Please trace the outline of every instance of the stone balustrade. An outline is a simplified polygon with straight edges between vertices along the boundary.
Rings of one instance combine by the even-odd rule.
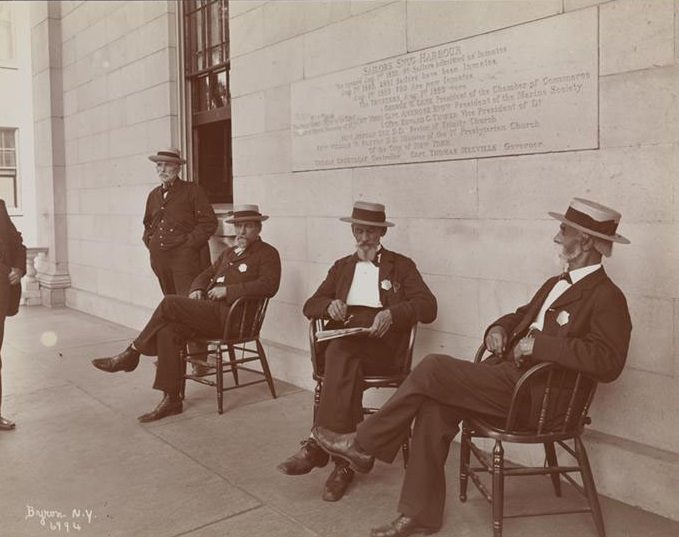
[[[29,247],[27,250],[27,259],[26,274],[22,281],[22,287],[23,285],[21,304],[27,306],[40,305],[42,302],[40,288],[40,284],[37,277],[38,267],[41,261],[41,257],[45,257],[48,251],[48,247]]]

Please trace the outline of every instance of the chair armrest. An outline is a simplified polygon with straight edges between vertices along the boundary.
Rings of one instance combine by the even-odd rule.
[[[549,362],[541,362],[529,368],[519,379],[515,385],[506,421],[506,430],[513,430],[517,419],[519,397],[525,387],[527,387],[529,381],[540,373],[549,369],[554,369],[558,367],[556,364]]]
[[[241,296],[230,305],[226,318],[224,327],[223,340],[228,341],[232,340],[253,339],[259,337],[259,333],[261,328],[269,301],[268,297]],[[238,331],[237,335],[232,332],[235,327]]]
[[[485,342],[484,341],[479,347],[475,355],[474,362],[475,363],[480,363],[486,350]]]

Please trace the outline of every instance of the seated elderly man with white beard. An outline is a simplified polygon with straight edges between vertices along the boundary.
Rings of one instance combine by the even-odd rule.
[[[371,537],[406,537],[410,535],[435,533],[441,527],[446,497],[445,464],[451,442],[459,430],[459,424],[467,416],[479,415],[506,418],[517,381],[532,363],[552,362],[568,369],[579,371],[601,382],[611,382],[621,374],[627,357],[632,326],[625,296],[607,275],[602,265],[602,256],[610,256],[614,242],[626,243],[630,242],[616,232],[621,216],[619,212],[589,200],[574,198],[565,214],[550,212],[561,224],[554,240],[561,248],[560,258],[568,267],[561,275],[551,277],[541,286],[529,303],[491,323],[484,336],[485,346],[494,354],[478,364],[438,353],[426,356],[385,404],[357,428],[357,434],[347,434],[319,423],[313,432],[314,439],[328,453],[346,460],[355,471],[370,472],[375,458],[391,463],[399,449],[401,440],[414,422],[409,462],[405,472],[398,508],[399,516],[392,522],[372,530]]]
[[[350,223],[356,243],[356,252],[340,259],[330,268],[326,278],[311,298],[304,304],[303,313],[309,318],[322,318],[332,320],[326,328],[353,327],[369,327],[371,333],[331,340],[324,351],[325,368],[322,394],[315,421],[317,425],[339,432],[348,433],[355,431],[357,424],[363,420],[362,399],[362,380],[364,375],[387,373],[407,349],[410,329],[416,322],[429,323],[436,319],[437,305],[435,298],[425,283],[412,260],[383,247],[380,242],[389,227],[395,225],[386,220],[385,207],[379,203],[355,202],[351,216],[340,220]],[[324,467],[329,459],[312,438],[303,441],[299,451],[278,466],[279,470],[288,475],[306,474],[316,467]],[[338,458],[325,486],[322,498],[327,501],[337,501],[343,496],[354,475],[348,464]]]

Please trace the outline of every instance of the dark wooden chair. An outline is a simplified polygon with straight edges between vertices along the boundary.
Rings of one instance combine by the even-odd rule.
[[[529,368],[516,384],[507,417],[502,423],[492,418],[478,416],[465,419],[462,426],[460,468],[460,499],[463,503],[467,498],[467,483],[469,477],[492,507],[494,537],[501,537],[504,518],[559,514],[591,512],[599,537],[605,537],[604,523],[588,458],[581,437],[584,427],[592,421],[587,415],[598,382],[576,371],[569,370],[550,362],[542,362]],[[504,476],[522,476],[526,475],[549,475],[556,495],[561,496],[561,476],[571,483],[588,501],[588,507],[584,508],[530,513],[504,514]],[[527,444],[543,444],[546,456],[544,467],[533,467],[505,466],[503,442]],[[480,450],[473,442],[473,438],[487,438],[495,440],[492,456]],[[559,465],[555,447],[556,443],[576,460],[570,465]],[[490,473],[492,483],[490,493],[476,472]],[[475,362],[481,361],[486,350],[482,344],[476,355]],[[579,472],[584,486],[580,486],[569,473]],[[470,466],[470,454],[482,465],[477,467]],[[569,446],[565,441],[573,441],[573,447]]]
[[[194,338],[189,341],[204,350],[189,352],[188,344],[180,354],[184,369],[180,390],[182,399],[185,393],[186,379],[215,387],[217,392],[218,413],[223,414],[223,394],[227,391],[260,383],[267,382],[272,397],[276,398],[275,388],[265,351],[260,341],[260,332],[268,304],[268,298],[240,297],[232,304],[227,315],[224,333],[222,339]],[[239,379],[239,369],[262,375],[262,378],[242,383]],[[187,374],[188,361],[209,368],[205,374]],[[230,373],[233,377],[234,385],[224,387],[224,373]],[[261,366],[261,371],[243,365],[258,360]],[[216,357],[216,365],[208,364],[207,357],[212,354]]]
[[[383,375],[375,375],[365,376],[363,380],[363,391],[372,388],[398,388],[411,371],[412,365],[412,357],[417,329],[417,323],[411,327],[407,349],[399,359],[397,366]],[[317,332],[324,329],[325,325],[328,321],[323,319],[312,319],[309,324],[309,339],[311,358],[313,370],[313,378],[316,383],[314,394],[314,402],[313,413],[315,418],[320,401],[324,377],[323,347],[326,343],[317,341],[316,336]],[[404,466],[406,466],[409,458],[409,438],[405,438],[402,447]],[[364,406],[363,411],[365,416],[374,413],[379,409]]]

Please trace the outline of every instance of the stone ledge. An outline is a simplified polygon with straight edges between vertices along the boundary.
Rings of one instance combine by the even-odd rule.
[[[132,328],[139,330],[143,327],[153,311],[152,307],[145,307],[124,302],[108,297],[98,295],[81,289],[73,288],[67,288],[65,294],[65,305],[70,308],[80,311]]]
[[[676,492],[679,488],[679,454],[660,449],[634,441],[595,431],[587,431],[584,437],[594,474],[598,493],[671,519],[679,521],[679,509],[676,499]]]

